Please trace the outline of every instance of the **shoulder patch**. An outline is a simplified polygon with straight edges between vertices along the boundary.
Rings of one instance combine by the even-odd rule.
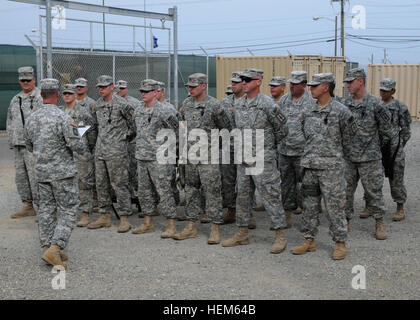
[[[383,108],[379,108],[379,116],[383,121],[388,122],[389,122],[391,118],[390,117],[387,111]]]

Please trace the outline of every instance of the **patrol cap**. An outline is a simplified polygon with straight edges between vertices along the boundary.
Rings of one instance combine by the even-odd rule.
[[[270,86],[276,86],[285,85],[286,83],[286,78],[281,76],[275,76],[273,77],[272,77],[269,83]]]
[[[97,83],[96,87],[106,86],[110,86],[108,85],[113,84],[113,78],[110,76],[106,75],[102,75],[97,78]]]
[[[241,80],[240,75],[241,73],[238,71],[234,71],[236,72],[232,72],[231,78],[230,81],[233,82],[242,82],[242,78]]]
[[[122,80],[118,80],[117,83],[116,87],[120,89],[124,89],[128,87],[128,85],[127,81]]]
[[[88,85],[88,81],[84,78],[79,78],[75,80],[75,85],[76,87],[81,86],[79,87],[84,87]]]
[[[385,78],[380,81],[380,88],[378,89],[386,91],[390,91],[396,87],[396,81],[394,79],[390,78]]]
[[[231,85],[228,85],[226,90],[225,93],[228,94],[233,94],[232,87]]]
[[[40,89],[43,90],[59,90],[59,82],[57,79],[49,78],[45,78],[40,81]]]
[[[33,68],[29,66],[24,66],[26,67],[22,67],[18,68],[19,80],[32,80],[34,77],[34,72]]]
[[[62,94],[63,93],[67,93],[65,92],[75,94],[76,92],[76,85],[74,84],[67,84],[63,86]]]
[[[344,80],[344,82],[350,82],[358,78],[366,78],[366,76],[365,72],[363,68],[354,68],[346,72],[346,76]]]
[[[312,80],[308,83],[308,86],[316,86],[322,83],[335,83],[335,79],[333,75],[333,73],[318,73],[320,74],[315,74],[312,76]]]
[[[259,77],[262,79],[263,79],[264,71],[260,69],[248,68],[249,69],[245,69],[242,73],[241,71],[240,76],[242,78],[246,78],[255,79],[255,77]]]
[[[151,79],[146,79],[141,82],[141,85],[139,89],[141,91],[150,92],[148,91],[158,90],[159,86],[158,81]]]
[[[165,90],[165,86],[166,87],[164,82],[162,82],[158,81],[158,91],[159,91]]]
[[[303,81],[307,81],[307,72],[305,71],[292,71],[291,74],[291,78],[287,81],[294,84],[299,84],[303,82]]]
[[[202,84],[207,84],[207,77],[205,74],[199,73],[194,73],[189,76],[188,81],[186,84],[186,86],[191,87],[196,87]]]

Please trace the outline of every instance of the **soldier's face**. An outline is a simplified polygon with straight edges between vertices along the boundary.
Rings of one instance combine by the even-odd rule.
[[[76,98],[76,94],[71,93],[67,92],[64,92],[62,95],[62,97],[64,101],[64,102],[68,104],[73,102]]]
[[[290,83],[290,91],[292,96],[301,96],[304,92],[306,87],[306,83],[303,83],[295,84],[291,82]]]
[[[346,82],[346,85],[350,94],[354,94],[358,92],[363,86],[364,88],[364,80],[361,78],[357,78],[359,79],[353,79],[355,80]]]
[[[149,91],[141,91],[141,95],[142,99],[143,100],[145,104],[149,104],[149,103],[153,102],[154,99],[157,98],[158,94],[158,91],[156,90],[153,90]]]
[[[122,96],[126,95],[128,91],[128,88],[122,88],[120,89],[119,90],[119,95]]]
[[[206,89],[206,85],[205,84],[201,84],[195,87],[189,86],[189,92],[191,97],[199,97],[205,94]]]
[[[88,91],[88,86],[77,86],[76,88],[76,92],[78,95],[82,95]]]
[[[394,89],[390,91],[380,90],[380,94],[382,101],[389,101],[394,93],[395,91],[395,89]]]
[[[313,98],[316,99],[317,99],[322,95],[327,92],[328,92],[328,85],[323,83],[316,86],[310,86],[310,90]]]
[[[281,85],[277,86],[270,86],[270,92],[273,97],[277,97],[283,95],[285,90],[285,85]]]
[[[242,82],[231,82],[232,90],[234,94],[238,94],[242,92],[243,90],[243,86]]]
[[[28,92],[32,91],[35,87],[35,83],[36,81],[35,77],[31,79],[33,80],[19,80],[19,83],[21,87],[24,92]]]
[[[108,97],[113,94],[112,93],[115,85],[111,84],[107,86],[102,86],[98,87],[99,89],[99,93],[103,98]]]
[[[258,89],[260,86],[262,82],[263,81],[259,78],[251,78],[253,79],[247,78],[243,78],[243,82],[242,82],[245,94],[246,93],[250,93]]]

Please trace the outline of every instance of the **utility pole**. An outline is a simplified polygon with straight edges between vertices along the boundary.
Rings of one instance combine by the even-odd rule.
[[[105,13],[103,13],[103,35],[104,47],[104,51],[106,50],[106,46],[105,31]],[[102,6],[106,6],[105,5],[104,1],[106,0],[102,0]]]
[[[341,56],[345,57],[345,38],[344,27],[345,23],[344,16],[344,1],[346,0],[341,0],[341,36]]]
[[[51,2],[52,1],[48,0],[46,2],[46,25],[47,31],[46,29],[47,41],[47,75],[48,79],[53,77],[52,72],[52,34],[51,19]]]

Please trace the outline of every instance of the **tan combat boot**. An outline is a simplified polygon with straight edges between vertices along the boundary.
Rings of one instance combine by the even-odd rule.
[[[249,244],[248,235],[248,227],[239,227],[238,231],[237,232],[233,237],[222,242],[222,246],[225,247],[231,247],[239,245],[247,245]]]
[[[204,223],[209,223],[211,222],[209,218],[208,218],[206,214],[203,214],[201,218],[201,221],[199,222]]]
[[[211,228],[211,230],[210,235],[208,240],[208,244],[218,244],[220,243],[220,239],[219,226],[218,224],[212,223]]]
[[[143,224],[136,228],[132,231],[133,234],[137,234],[150,233],[155,231],[153,223],[153,218],[150,216],[145,216]]]
[[[196,222],[192,221],[188,221],[187,225],[181,232],[177,233],[173,236],[173,239],[178,240],[183,240],[185,239],[198,237],[197,236]]]
[[[256,221],[254,217],[252,217],[248,226],[248,229],[256,229]]]
[[[54,244],[51,244],[51,245],[44,253],[42,257],[43,260],[49,264],[55,266],[60,265],[64,267],[64,268],[68,267],[66,263],[62,261],[60,253],[60,247]]]
[[[60,255],[61,259],[63,262],[68,260],[68,255],[64,253],[60,252]]]
[[[291,228],[292,224],[291,219],[292,213],[293,212],[289,210],[285,210],[286,222],[286,226],[287,230],[289,228]]]
[[[287,243],[285,235],[283,231],[284,230],[278,229],[276,231],[276,236],[275,241],[271,249],[270,253],[277,254],[282,252],[285,250]]]
[[[120,223],[119,227],[117,231],[120,233],[124,233],[130,230],[131,228],[130,222],[129,221],[128,216],[121,216],[120,219]]]
[[[175,219],[168,219],[168,223],[165,231],[161,234],[161,238],[173,238],[176,233],[177,233],[175,223]]]
[[[236,209],[234,208],[228,208],[227,214],[224,216],[223,220],[223,224],[230,224],[235,222],[236,220]]]
[[[401,203],[397,203],[397,210],[392,219],[394,221],[400,221],[404,219],[405,217],[404,206],[405,205]]]
[[[332,257],[333,260],[340,260],[345,258],[347,250],[345,244],[345,242],[336,242],[336,244]]]
[[[363,219],[370,217],[372,214],[372,209],[366,206],[364,210],[361,212],[359,217]]]
[[[90,223],[87,227],[90,229],[96,229],[104,227],[111,227],[111,214],[109,213],[104,213],[95,221]]]
[[[78,226],[76,227],[85,227],[90,223],[90,219],[89,214],[88,212],[83,212],[82,215],[81,219],[79,221],[76,225]]]
[[[304,254],[307,252],[312,252],[316,250],[315,241],[313,238],[307,238],[302,244],[292,249],[292,253],[296,255],[299,255]]]
[[[385,240],[387,237],[386,230],[383,222],[383,218],[379,218],[377,219],[376,220],[376,239],[381,240]]]
[[[15,219],[24,217],[29,216],[35,216],[36,214],[32,202],[24,201],[23,202],[23,208],[18,211],[10,216],[10,218]]]

